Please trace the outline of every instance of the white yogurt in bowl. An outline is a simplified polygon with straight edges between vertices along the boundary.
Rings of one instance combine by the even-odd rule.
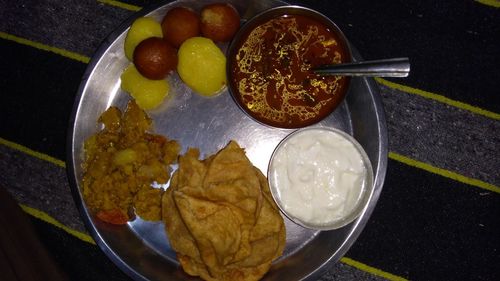
[[[353,137],[342,131],[330,128],[313,127],[298,130],[286,137],[276,148],[271,158],[268,171],[268,179],[273,197],[284,214],[293,221],[307,228],[326,230],[336,229],[346,225],[354,220],[362,213],[370,198],[373,190],[373,173],[370,161],[362,147]]]

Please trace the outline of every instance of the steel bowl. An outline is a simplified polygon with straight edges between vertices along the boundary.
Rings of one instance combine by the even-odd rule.
[[[288,17],[293,15],[302,16],[315,21],[326,27],[328,31],[336,38],[336,42],[342,55],[342,63],[348,63],[352,61],[352,49],[347,39],[341,29],[329,18],[315,10],[300,6],[294,5],[287,5],[269,9],[251,18],[238,30],[230,44],[227,53],[227,72],[229,92],[238,106],[246,113],[257,122],[271,126],[283,128],[299,128],[315,124],[324,119],[340,105],[348,91],[351,77],[347,76],[343,77],[331,100],[327,104],[328,109],[320,113],[316,116],[298,124],[290,124],[284,125],[268,120],[271,118],[263,118],[254,115],[254,112],[245,104],[238,88],[239,81],[234,77],[234,69],[238,69],[237,61],[237,56],[240,52],[242,45],[246,39],[256,28],[272,19],[283,17]]]
[[[373,171],[369,158],[361,145],[357,142],[355,138],[341,130],[333,128],[317,127],[313,126],[297,130],[290,134],[282,140],[276,148],[271,156],[270,163],[268,169],[268,180],[272,196],[280,209],[289,219],[302,226],[307,228],[319,230],[334,230],[345,226],[353,221],[360,216],[368,205],[373,192]],[[287,182],[287,178],[291,176],[285,168],[285,174],[279,174],[283,170],[278,168],[278,166],[286,166],[286,163],[279,163],[276,157],[283,154],[288,146],[299,137],[306,135],[311,132],[331,134],[341,138],[351,145],[358,154],[362,161],[362,165],[366,172],[360,186],[360,194],[352,209],[341,217],[324,223],[318,223],[307,220],[289,211],[286,202],[283,201],[284,193],[289,192],[294,192]],[[321,173],[320,169],[314,165],[314,159],[302,159],[299,161],[305,165],[312,164],[313,168],[313,174]],[[333,176],[327,181],[331,183],[333,178],[333,183],[327,187],[332,191],[336,191],[339,178]],[[307,188],[310,186],[301,183],[301,186],[296,186],[296,188]],[[300,209],[307,207],[304,201]],[[317,205],[312,204],[312,210]],[[318,139],[313,139],[316,144]],[[352,186],[349,188],[356,188],[356,186]],[[303,198],[298,194],[298,198]],[[317,209],[312,211],[317,213]],[[300,151],[299,155],[294,157],[300,157]],[[318,195],[312,194],[313,197]]]

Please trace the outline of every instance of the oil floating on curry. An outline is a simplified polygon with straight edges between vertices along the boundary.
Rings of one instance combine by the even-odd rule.
[[[315,19],[301,15],[284,15],[270,19],[259,24],[243,35],[243,39],[236,47],[235,57],[231,61],[230,69],[233,94],[241,107],[254,118],[263,123],[278,127],[291,128],[303,127],[318,122],[331,112],[343,99],[349,78],[337,76],[322,77],[312,72],[313,67],[350,61],[350,56],[345,46],[341,44],[337,34],[333,32],[324,24]]]

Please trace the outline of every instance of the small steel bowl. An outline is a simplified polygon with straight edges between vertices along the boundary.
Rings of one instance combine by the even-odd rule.
[[[270,159],[268,170],[268,181],[273,198],[282,212],[291,220],[297,224],[307,228],[318,230],[329,230],[338,229],[352,222],[362,214],[369,204],[374,188],[374,177],[371,163],[366,153],[361,145],[350,135],[338,129],[325,127],[309,127],[294,131],[282,140],[275,149]],[[311,220],[307,220],[302,216],[285,204],[282,199],[284,192],[290,192],[294,189],[289,181],[290,177],[301,177],[298,174],[303,171],[312,172],[306,168],[297,171],[281,162],[284,155],[279,155],[285,152],[287,146],[292,145],[294,141],[301,137],[307,137],[307,133],[318,133],[323,135],[327,134],[331,137],[338,137],[350,143],[362,161],[362,165],[365,171],[365,175],[361,182],[359,195],[352,208],[341,217],[327,222],[318,223]],[[314,167],[313,175],[320,174],[322,168],[318,168],[317,163],[311,163],[300,159],[302,150],[292,156],[300,155],[298,161],[292,164],[306,167],[309,164]],[[302,203],[300,212],[306,210],[310,207]],[[338,183],[340,178],[337,174],[334,178],[334,185]],[[318,205],[310,204],[311,208],[318,212]],[[310,139],[308,140],[313,140],[315,144],[322,141],[319,139]],[[313,194],[320,197],[325,194]],[[338,187],[329,185],[334,190]],[[309,178],[312,173],[306,173]],[[286,155],[286,160],[291,155]],[[342,145],[344,152],[346,148]],[[277,159],[278,154],[281,160]],[[290,175],[290,171],[295,174]],[[300,184],[304,184],[301,180]],[[299,198],[302,198],[299,193]]]
[[[289,117],[295,119],[284,124],[270,120],[272,118],[267,118],[260,116],[247,107],[239,90],[238,84],[240,81],[235,75],[236,72],[241,73],[237,57],[244,43],[249,35],[257,28],[268,21],[276,18],[290,16],[302,16],[315,21],[325,27],[328,31],[336,40],[337,45],[333,44],[341,56],[341,63],[347,63],[352,61],[352,50],[344,34],[338,26],[326,16],[314,10],[299,6],[291,6],[282,6],[269,9],[255,16],[249,20],[238,30],[230,44],[227,51],[227,66],[228,88],[231,95],[238,106],[249,116],[257,122],[274,127],[287,128],[299,128],[308,126],[316,123],[327,117],[330,113],[334,111],[343,100],[348,90],[350,82],[350,77],[345,76],[340,78],[334,90],[335,94],[327,103],[314,100],[313,93],[309,92],[303,96],[309,96],[303,98],[305,104],[309,98],[312,100],[311,105],[307,105],[308,109],[317,108],[320,103],[322,104],[318,114],[313,117],[308,117],[302,121],[297,121],[298,117]],[[303,84],[308,81],[306,81],[295,82]],[[300,61],[300,63],[309,63],[304,61]],[[326,78],[322,79],[332,79],[332,77]],[[312,45],[306,45],[307,48]],[[329,64],[333,64],[330,60]],[[320,77],[319,75],[314,77]]]

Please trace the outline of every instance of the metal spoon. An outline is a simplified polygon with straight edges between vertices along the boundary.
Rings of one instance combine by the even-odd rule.
[[[312,69],[315,73],[323,75],[355,76],[384,77],[407,77],[410,70],[409,58],[392,58],[390,59],[386,59],[366,61],[331,65],[326,65]]]

